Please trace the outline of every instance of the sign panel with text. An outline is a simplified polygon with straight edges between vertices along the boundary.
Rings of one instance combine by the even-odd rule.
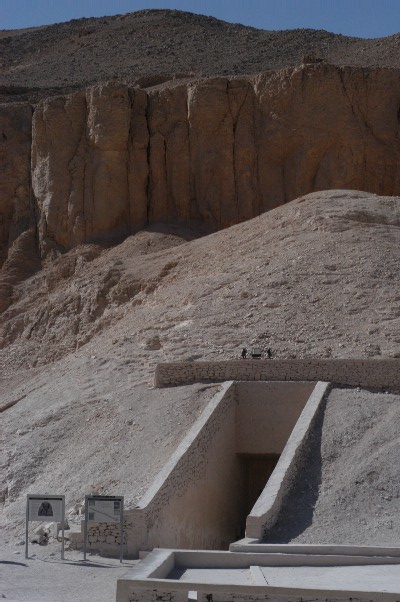
[[[88,522],[94,522],[99,523],[103,522],[108,523],[119,523],[122,508],[120,499],[112,499],[101,497],[88,498]]]
[[[124,500],[123,496],[89,495],[85,496],[85,511],[84,534],[84,560],[86,560],[86,551],[88,539],[88,529],[91,523],[108,523],[119,524],[119,530],[120,562],[122,562],[123,556],[124,537],[123,533],[124,527]]]

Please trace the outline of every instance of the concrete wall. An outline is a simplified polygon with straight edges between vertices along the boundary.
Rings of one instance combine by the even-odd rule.
[[[241,382],[236,384],[237,399],[236,422],[236,453],[243,454],[280,454],[283,450],[295,425],[315,386],[314,382]]]
[[[214,397],[142,499],[138,508],[126,513],[126,521],[132,521],[132,526],[127,526],[128,553],[133,554],[138,550],[159,547],[198,549],[227,549],[230,543],[242,536],[246,513],[247,489],[245,466],[240,460],[240,454],[281,453],[293,428],[314,388],[315,383],[264,383],[228,383],[223,384],[223,390]],[[257,425],[253,419],[253,412],[256,417]]]
[[[319,411],[330,387],[329,383],[320,382],[316,385],[303,410],[292,432],[276,467],[246,521],[246,537],[262,538],[266,530],[272,527],[276,520],[285,497],[288,493],[293,483],[307,445],[309,437]]]
[[[235,386],[230,382],[223,384],[219,393],[213,398],[141,500],[139,506],[133,510],[126,512],[127,528],[127,554],[136,555],[138,551],[160,546],[165,547],[214,547],[227,546],[236,533],[237,517],[241,510],[242,499],[234,494],[235,485],[240,486],[241,475],[239,462],[234,453],[235,445]],[[234,501],[228,508],[226,501],[227,495]]]
[[[249,471],[248,459],[269,454],[280,454],[316,383],[302,382],[267,382],[235,383],[229,382],[223,384],[157,477],[136,508],[125,512],[125,554],[136,556],[140,550],[148,550],[156,547],[212,549],[227,549],[230,543],[243,537],[246,517],[249,510]],[[99,551],[105,555],[116,556],[119,552],[119,525],[91,525],[88,535],[88,549]],[[72,537],[72,547],[82,548],[82,539],[79,534]],[[262,513],[255,517],[258,531],[262,529],[264,517]],[[257,493],[250,501],[252,505],[257,496]],[[261,480],[259,490],[266,482]]]
[[[326,553],[323,549],[317,550],[312,554],[299,554],[288,545],[285,553],[237,553],[207,551],[155,550],[146,558],[118,580],[116,602],[186,602],[191,599],[200,602],[254,602],[258,601],[281,602],[299,602],[306,600],[318,602],[352,601],[365,600],[377,602],[398,602],[400,588],[398,548],[393,556],[387,549],[377,550],[377,556],[364,555],[365,548],[355,548],[347,554],[340,550],[339,555]],[[270,585],[263,573],[262,568],[268,569],[271,575],[277,570],[288,569]],[[362,574],[372,574],[373,578],[365,585]],[[289,576],[294,568],[298,569],[295,578]]]
[[[238,534],[237,527],[239,523],[243,505],[243,476],[239,459],[235,453],[236,439],[235,404],[235,385],[228,383],[222,394],[216,396],[196,423],[178,450],[177,456],[164,469],[157,478],[153,486],[141,501],[140,506],[146,514],[146,540],[143,544],[143,549],[151,549],[158,546],[163,547],[225,549]]]
[[[351,386],[400,388],[400,359],[320,359],[278,360],[249,360],[236,360],[221,362],[196,362],[164,363],[157,366],[155,376],[155,383],[157,387],[190,384],[196,382],[214,382],[232,380],[252,381],[256,380],[267,381],[319,381],[332,382]]]
[[[135,590],[129,593],[129,597],[125,596],[117,597],[117,602],[192,602],[262,602],[290,602],[304,602],[304,597],[292,594],[287,596],[277,595],[253,594],[218,592],[211,588],[205,592],[196,591],[196,598],[190,598],[187,591],[179,591],[155,589],[147,589],[135,587]],[[312,602],[379,602],[396,602],[394,596],[388,595],[373,599],[362,597],[353,597],[353,592],[351,596],[343,597],[336,597],[321,595],[312,594]]]
[[[236,427],[235,416],[236,388],[232,382],[221,384],[221,390],[212,399],[156,478],[136,508],[125,512],[125,555],[135,558],[140,550],[150,550],[155,547],[198,548],[228,548],[230,542],[241,537],[236,529],[245,501],[242,466],[235,452]],[[105,555],[118,556],[119,526],[107,525],[108,531],[106,540],[96,524],[89,531],[89,549]],[[79,534],[73,538],[72,547],[82,548],[82,538]]]

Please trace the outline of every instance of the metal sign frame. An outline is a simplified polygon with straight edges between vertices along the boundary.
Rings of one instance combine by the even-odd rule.
[[[64,556],[65,542],[64,537],[65,515],[65,495],[29,494],[28,494],[26,504],[26,522],[25,545],[25,558],[28,559],[28,539],[29,541],[28,526],[29,522],[58,522],[60,521],[51,520],[51,515],[43,515],[43,520],[30,518],[29,510],[30,508],[30,502],[36,500],[37,502],[46,503],[53,501],[61,502],[61,518],[62,532],[61,559],[64,560]]]
[[[85,495],[85,510],[84,533],[84,561],[86,561],[86,556],[88,533],[88,523],[92,522],[96,523],[96,520],[89,520],[89,501],[93,501],[95,503],[97,501],[102,502],[106,501],[113,502],[120,502],[120,516],[119,520],[120,528],[120,563],[123,563],[124,529],[124,496],[89,495]],[[112,520],[109,521],[105,520],[101,522],[114,524],[118,521]],[[104,514],[105,517],[108,516]]]

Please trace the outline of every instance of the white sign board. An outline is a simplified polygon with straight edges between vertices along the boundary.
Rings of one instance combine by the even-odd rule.
[[[88,522],[104,523],[119,523],[121,519],[121,512],[122,508],[121,504],[121,500],[111,500],[96,498],[92,499],[88,499]]]
[[[63,518],[63,497],[54,497],[32,496],[28,496],[28,520],[31,521],[57,522],[61,522]]]
[[[61,524],[62,537],[61,558],[64,559],[64,534],[65,512],[65,496],[63,495],[27,494],[26,513],[25,558],[28,558],[28,528],[29,522],[37,521],[44,522],[60,522]]]
[[[86,550],[88,538],[88,523],[119,523],[120,539],[120,563],[123,559],[124,537],[124,507],[123,509],[124,500],[124,496],[113,496],[87,495],[85,498],[85,512],[84,535],[84,559],[86,562]]]

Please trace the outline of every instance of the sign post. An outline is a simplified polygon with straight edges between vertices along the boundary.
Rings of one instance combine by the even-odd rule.
[[[64,560],[64,534],[65,512],[65,495],[43,495],[39,494],[35,495],[27,494],[26,515],[26,530],[25,553],[25,558],[28,558],[28,522],[61,522],[62,526],[62,538],[61,559]]]
[[[86,554],[88,535],[88,523],[119,523],[120,527],[120,562],[122,563],[123,559],[124,511],[124,496],[119,496],[87,495],[85,498],[85,512],[84,535],[84,561],[86,561]]]

